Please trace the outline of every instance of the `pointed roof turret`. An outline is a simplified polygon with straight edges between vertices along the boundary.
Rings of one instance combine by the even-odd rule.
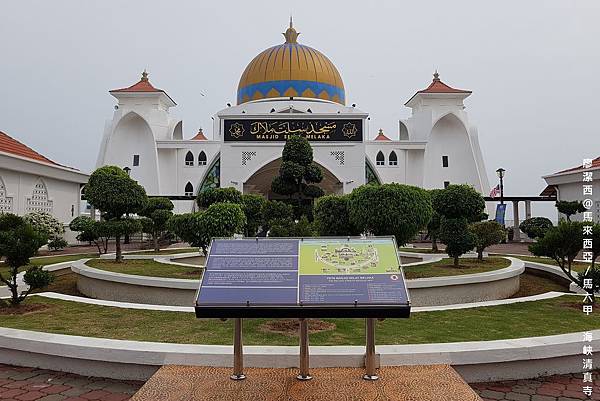
[[[378,141],[391,141],[391,139],[386,136],[383,131],[384,130],[380,128],[377,137],[373,140]]]
[[[148,78],[148,72],[144,69],[138,82],[128,87],[117,89],[111,90],[108,92],[114,95],[121,93],[161,93],[165,95],[172,103],[171,107],[177,105],[174,101],[164,90],[156,88],[151,84]]]
[[[195,136],[190,139],[193,140],[207,140],[206,136],[203,133],[203,132],[202,128],[199,128],[198,132]]]
[[[472,91],[453,88],[441,81],[439,74],[437,70],[435,70],[431,84],[426,88],[415,93],[405,104],[406,106],[410,106],[411,101],[420,94],[461,94],[468,96],[472,93]]]

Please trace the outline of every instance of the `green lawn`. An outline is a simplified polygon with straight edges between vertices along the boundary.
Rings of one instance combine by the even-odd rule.
[[[446,276],[451,276],[486,272],[507,267],[510,265],[510,261],[506,259],[498,257],[487,257],[482,261],[478,261],[477,258],[461,258],[459,261],[459,267],[454,267],[452,258],[445,258],[440,261],[420,265],[403,267],[406,278],[409,279]]]
[[[87,258],[95,258],[99,255],[96,253],[92,253],[88,254],[82,254],[47,256],[31,258],[28,266],[24,266],[19,269],[19,271],[23,271],[27,270],[30,266],[43,266],[58,263],[77,260]],[[6,278],[9,274],[9,268],[2,262],[0,265],[0,273]]]
[[[409,344],[422,343],[491,340],[550,335],[600,329],[600,310],[585,318],[581,310],[581,297],[564,296],[553,299],[488,307],[457,310],[413,313],[409,319],[390,319],[377,323],[377,344]],[[90,305],[33,296],[25,302],[46,304],[50,308],[21,315],[9,315],[0,311],[0,326],[12,328],[63,334],[144,341],[215,344],[232,344],[232,321],[222,322],[217,319],[199,320],[191,313],[138,310]],[[337,329],[312,334],[310,340],[312,345],[364,345],[364,321],[360,319],[323,319],[335,324]],[[269,319],[246,319],[244,325],[244,343],[255,345],[297,345],[297,338],[262,330],[261,326]]]
[[[400,246],[399,251],[417,253],[427,253],[444,254],[445,252],[441,250],[436,251],[438,252],[433,252],[430,247],[428,248],[415,248],[405,247],[401,247]]]
[[[117,263],[113,260],[103,259],[93,259],[86,262],[88,266],[108,271],[126,274],[147,276],[171,278],[190,279],[200,279],[202,269],[176,265],[160,263],[153,260],[135,259],[123,260],[121,263]]]
[[[162,249],[158,252],[154,251],[153,249],[133,252],[127,252],[123,255],[143,255],[147,254],[156,255],[171,255],[183,253],[198,252],[200,248],[189,248],[164,249]]]
[[[559,266],[553,259],[545,257],[527,256],[514,256],[510,255],[511,256],[522,260],[546,264],[555,266]],[[573,270],[580,272],[583,272],[589,265],[589,263],[579,262],[574,262],[572,266]],[[502,256],[500,255],[495,255],[496,256]]]
[[[559,283],[548,277],[540,276],[526,272],[520,275],[520,284],[519,291],[509,298],[516,298],[541,294],[552,291],[563,292],[569,292],[568,286]]]

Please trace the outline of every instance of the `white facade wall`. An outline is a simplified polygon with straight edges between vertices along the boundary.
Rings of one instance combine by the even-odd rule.
[[[0,206],[0,212],[17,214],[22,216],[33,211],[44,211],[49,213],[59,220],[66,228],[65,239],[70,243],[75,243],[75,236],[66,227],[72,219],[80,215],[80,208],[81,186],[87,182],[88,175],[78,171],[60,166],[55,166],[37,161],[8,154],[0,154]]]
[[[548,185],[553,185],[557,187],[557,199],[564,201],[573,201],[577,200],[582,201],[585,199],[592,199],[594,203],[592,210],[594,221],[600,224],[600,167],[593,169],[586,169],[586,171],[593,171],[593,182],[582,182],[582,170],[565,173],[560,173],[543,177]],[[592,195],[583,195],[583,184],[592,185]],[[571,220],[578,221],[582,221],[583,215],[582,213],[571,216]],[[566,216],[557,212],[558,219],[562,219]]]
[[[312,118],[359,118],[363,120],[363,142],[312,142],[314,160],[338,179],[344,194],[365,183],[365,164],[367,159],[381,182],[395,182],[429,188],[443,188],[445,181],[457,184],[467,183],[486,196],[489,191],[489,185],[475,127],[470,126],[463,102],[468,94],[418,94],[407,104],[413,111],[411,118],[400,121],[401,140],[387,141],[368,140],[367,114],[355,108],[317,99],[267,100],[246,103],[219,111],[214,117],[212,140],[184,140],[182,122],[171,117],[168,109],[175,104],[163,93],[112,93],[120,102],[111,121],[107,122],[98,160],[98,166],[110,164],[131,168],[131,176],[145,187],[149,195],[184,195],[186,183],[192,183],[195,195],[214,161],[220,157],[220,186],[233,187],[243,192],[245,183],[267,164],[280,158],[284,142],[233,142],[223,140],[223,120],[230,118]],[[176,209],[193,210],[193,201],[177,201]],[[207,157],[207,165],[198,165],[198,155],[203,150]],[[378,167],[376,157],[379,151],[384,152],[385,164]],[[194,158],[193,166],[186,166],[185,157],[191,151]],[[397,155],[397,165],[389,165],[389,158],[392,151]],[[132,166],[134,154],[139,155],[140,166]],[[448,167],[442,167],[442,156],[448,156]]]

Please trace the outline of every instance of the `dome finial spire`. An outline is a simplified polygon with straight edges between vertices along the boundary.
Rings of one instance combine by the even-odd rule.
[[[300,33],[297,32],[293,26],[293,20],[291,14],[290,17],[290,21],[289,26],[285,33],[283,33],[284,36],[286,40],[285,43],[297,43],[297,38]]]
[[[145,68],[142,73],[142,76],[141,81],[147,82],[148,80],[148,74]]]
[[[432,80],[436,81],[440,81],[439,74],[436,68],[435,71],[433,75],[434,79]]]

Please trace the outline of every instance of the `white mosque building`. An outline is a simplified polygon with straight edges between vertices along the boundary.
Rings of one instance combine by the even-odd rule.
[[[112,120],[107,120],[96,166],[116,165],[127,169],[133,178],[145,187],[149,195],[169,196],[176,200],[177,212],[191,211],[193,207],[192,197],[206,187],[234,187],[245,193],[259,193],[271,199],[278,197],[270,191],[270,182],[280,167],[282,150],[288,135],[304,135],[312,144],[315,161],[324,171],[324,180],[320,185],[326,193],[344,194],[368,182],[395,182],[427,188],[442,188],[452,183],[467,183],[486,196],[489,192],[489,184],[479,144],[477,129],[469,123],[464,103],[471,91],[455,89],[442,82],[436,72],[430,86],[413,94],[405,104],[413,111],[411,117],[399,121],[398,140],[391,140],[380,130],[377,134],[369,132],[368,113],[345,103],[344,82],[335,66],[322,52],[297,42],[298,33],[291,24],[284,34],[285,42],[265,50],[252,59],[242,74],[237,90],[237,105],[225,108],[213,116],[212,135],[207,138],[201,130],[192,138],[184,140],[183,123],[171,115],[170,109],[177,105],[165,91],[154,87],[144,72],[140,81],[129,87],[108,92],[118,100]]]

